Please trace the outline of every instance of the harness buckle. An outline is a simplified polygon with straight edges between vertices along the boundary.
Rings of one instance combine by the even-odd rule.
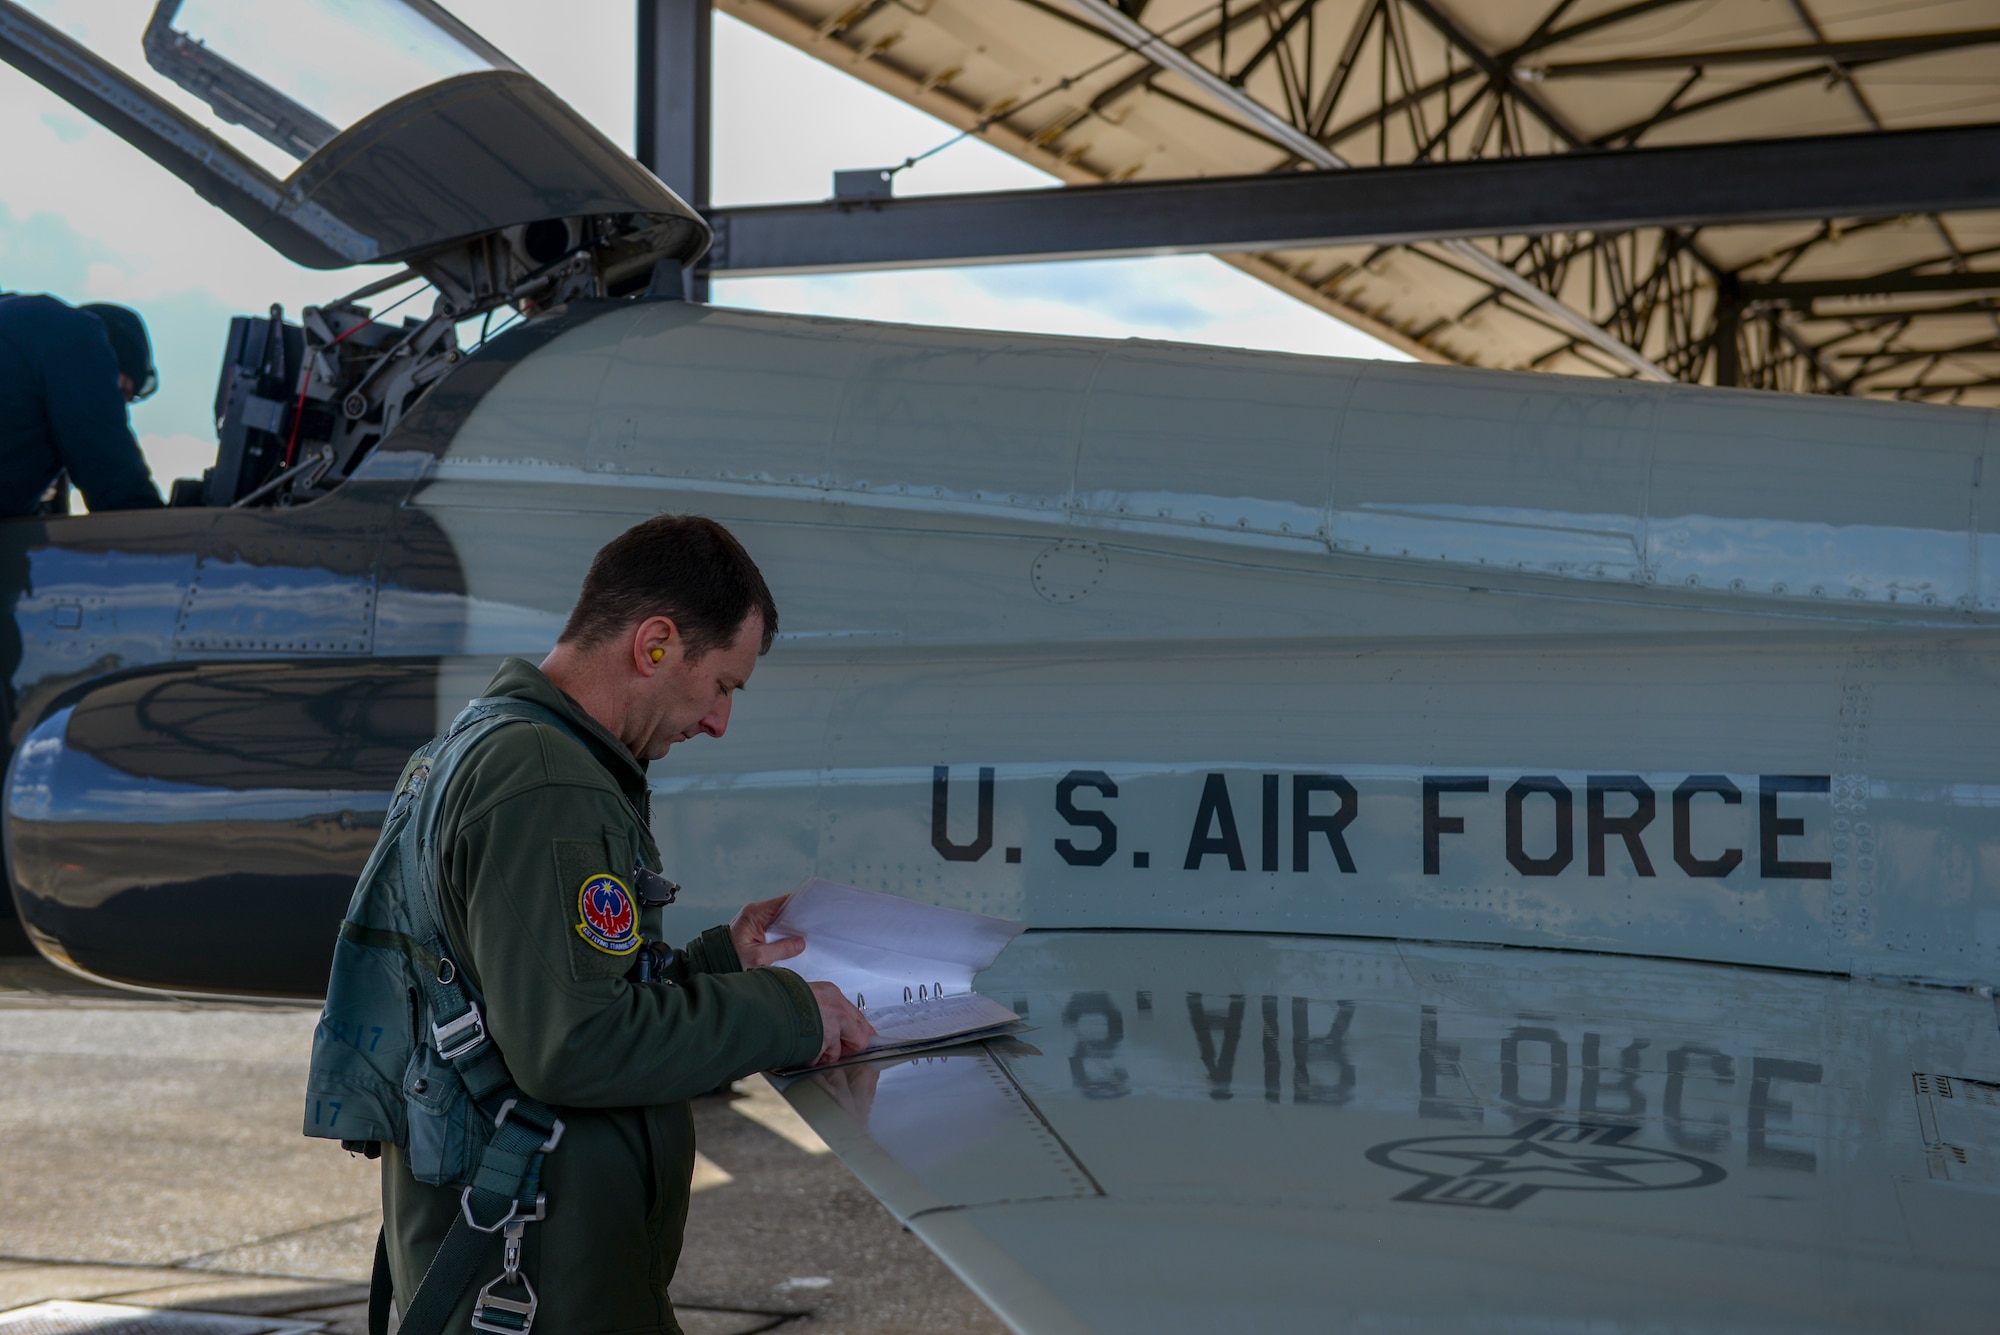
[[[498,1276],[483,1287],[475,1300],[470,1323],[473,1329],[503,1335],[526,1335],[531,1330],[538,1305],[538,1297],[525,1275],[516,1270]],[[504,1284],[517,1284],[526,1295],[526,1301],[497,1297],[493,1291]]]
[[[503,1273],[482,1288],[475,1302],[471,1324],[475,1329],[513,1335],[523,1335],[531,1329],[538,1304],[538,1298],[531,1284],[520,1271],[521,1245],[526,1223],[543,1218],[545,1197],[538,1197],[535,1216],[529,1217],[510,1217],[505,1226],[503,1249]],[[494,1296],[493,1290],[499,1286],[517,1284],[527,1295],[526,1303]]]
[[[477,1006],[473,1006],[465,1013],[443,1024],[432,1024],[433,1038],[439,1057],[448,1062],[454,1061],[472,1051],[488,1038],[483,1016]]]
[[[539,1147],[537,1152],[545,1154],[553,1151],[559,1144],[566,1129],[565,1122],[560,1117],[552,1118],[552,1125],[548,1137]],[[496,1130],[504,1126],[510,1115],[518,1105],[519,1099],[511,1096],[502,1103],[494,1118],[494,1123]]]
[[[489,1234],[498,1232],[510,1225],[542,1221],[546,1216],[546,1193],[537,1193],[532,1213],[523,1213],[519,1199],[510,1201],[508,1212],[493,1224],[481,1224],[473,1215],[471,1203],[472,1187],[468,1185],[461,1192],[461,1211],[468,1225],[477,1231]]]

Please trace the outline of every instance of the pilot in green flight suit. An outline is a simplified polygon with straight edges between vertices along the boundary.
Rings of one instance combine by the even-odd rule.
[[[826,1059],[864,1044],[868,1027],[837,989],[767,965],[803,949],[803,941],[765,941],[782,899],[750,905],[679,952],[655,983],[628,980],[649,936],[631,888],[635,867],[661,868],[650,828],[646,763],[695,735],[723,736],[733,692],[745,683],[776,626],[776,606],[748,554],[722,526],[698,517],[662,516],[631,529],[598,554],[563,637],[540,669],[518,658],[503,664],[487,695],[528,699],[554,712],[571,730],[531,722],[497,729],[466,756],[443,792],[437,842],[443,922],[465,975],[485,998],[487,1027],[522,1092],[558,1109],[568,1129],[541,1167],[548,1217],[524,1230],[523,1267],[541,1300],[534,1327],[558,1335],[678,1332],[667,1290],[679,1258],[696,1144],[687,1099],[756,1071]],[[399,1309],[405,1310],[460,1206],[459,1189],[416,1182],[400,1149],[387,1145],[382,1164],[386,1247]],[[467,1330],[475,1294],[468,1290],[445,1330]],[[502,1242],[495,1235],[486,1273],[500,1270]]]

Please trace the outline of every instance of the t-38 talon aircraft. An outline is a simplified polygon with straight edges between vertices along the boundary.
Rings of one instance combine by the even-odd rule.
[[[280,251],[310,265],[401,261],[437,288],[434,313],[392,325],[353,300],[234,326],[218,398],[219,462],[173,509],[0,525],[12,630],[6,849],[22,924],[50,959],[117,983],[198,992],[310,995],[402,758],[482,686],[497,655],[545,651],[597,546],[651,512],[700,510],[731,525],[770,574],[786,627],[722,745],[685,749],[654,770],[658,828],[690,927],[814,874],[1024,920],[1031,928],[979,982],[1035,1028],[978,1050],[806,1077],[786,1094],[863,1179],[1019,1331],[1989,1331],[2000,1304],[2000,697],[2000,510],[1984,462],[2000,454],[2000,416],[1988,412],[748,314],[666,299],[707,238],[694,213],[556,98],[428,0],[298,8],[395,41],[397,85],[317,79],[244,24],[202,27],[199,3],[84,42],[0,0],[0,55],[124,136]],[[301,161],[281,180],[230,145],[188,94]],[[506,305],[531,317],[462,357],[455,323]]]

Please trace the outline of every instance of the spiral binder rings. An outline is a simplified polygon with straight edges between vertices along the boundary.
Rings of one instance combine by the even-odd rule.
[[[979,993],[969,991],[953,995],[931,994],[919,987],[923,995],[910,995],[907,1001],[879,1007],[859,1006],[877,1032],[867,1051],[979,1032],[1019,1023],[1014,1011]]]
[[[925,1001],[933,997],[941,998],[945,995],[943,983],[936,983],[928,985],[919,984],[914,991],[907,985],[902,988],[902,1000],[905,1005]],[[857,991],[854,995],[854,1002],[857,1008],[866,1011],[869,1007],[864,993]]]

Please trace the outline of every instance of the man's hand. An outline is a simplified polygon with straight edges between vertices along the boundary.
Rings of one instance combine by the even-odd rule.
[[[824,1065],[861,1051],[875,1034],[875,1030],[856,1007],[834,984],[822,981],[809,984],[819,1008],[823,1031],[822,1048],[813,1065]]]
[[[746,905],[735,915],[729,930],[741,964],[746,969],[769,966],[796,956],[805,949],[806,941],[801,937],[768,940],[768,929],[781,913],[790,896],[783,896]],[[822,981],[809,984],[819,1008],[823,1035],[821,1052],[813,1065],[823,1065],[861,1051],[876,1032],[852,1002],[833,984]]]
[[[774,941],[767,939],[767,930],[779,915],[789,899],[789,895],[748,904],[738,911],[730,926],[730,935],[743,969],[765,967],[796,956],[804,950],[806,943],[803,937],[784,938]]]

